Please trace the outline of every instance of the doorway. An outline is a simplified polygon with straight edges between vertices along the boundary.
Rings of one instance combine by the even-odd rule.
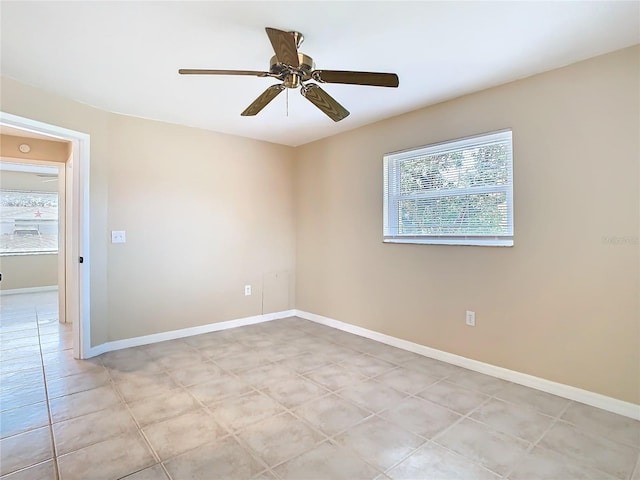
[[[33,139],[23,142],[26,146],[18,145],[11,151],[11,141],[3,141],[2,162],[23,164],[27,163],[40,168],[51,167],[50,163],[28,157],[29,143],[35,144],[40,140],[53,139],[64,144],[67,153],[60,164],[56,165],[60,187],[59,202],[60,213],[58,254],[59,317],[61,321],[71,324],[71,335],[73,346],[73,357],[81,359],[91,357],[89,296],[90,292],[89,277],[89,185],[88,181],[89,159],[89,136],[83,133],[5,113],[0,113],[0,132]],[[37,240],[43,240],[34,222],[24,222],[23,236],[31,235]],[[41,175],[53,175],[50,171]],[[43,216],[44,212],[36,212]]]

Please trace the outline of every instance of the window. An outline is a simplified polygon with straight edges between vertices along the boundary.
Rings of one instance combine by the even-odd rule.
[[[513,246],[512,134],[509,130],[431,145],[384,156],[384,242],[467,245]]]
[[[0,255],[39,253],[57,253],[58,249],[58,192],[8,190],[4,189],[0,191]]]

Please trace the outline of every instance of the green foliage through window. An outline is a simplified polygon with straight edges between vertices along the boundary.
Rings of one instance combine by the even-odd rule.
[[[437,243],[511,245],[513,232],[512,209],[512,156],[511,131],[455,141],[385,156],[385,241],[421,243]]]

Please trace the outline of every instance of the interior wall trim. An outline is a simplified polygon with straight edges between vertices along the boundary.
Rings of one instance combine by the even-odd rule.
[[[471,370],[562,397],[628,417],[633,419],[640,420],[640,405],[617,399],[593,392],[568,385],[497,366],[411,342],[327,317],[295,309],[295,316],[386,344],[395,347]]]
[[[176,330],[125,339],[112,341],[106,343],[91,347],[87,353],[86,358],[90,358],[110,351],[150,344],[202,334],[222,330],[255,324],[294,316],[294,310],[284,311],[219,322]]]
[[[58,285],[53,285],[51,286],[29,287],[23,288],[4,290],[0,290],[0,296],[4,295],[17,294],[34,293],[50,291],[58,291]]]

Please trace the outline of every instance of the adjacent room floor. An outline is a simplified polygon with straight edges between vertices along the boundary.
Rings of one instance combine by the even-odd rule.
[[[640,422],[391,347],[304,320],[291,318],[108,353],[85,362],[72,359],[70,326],[59,325],[51,294],[3,296],[0,327],[1,421],[1,479],[130,479],[381,479],[640,479]]]

